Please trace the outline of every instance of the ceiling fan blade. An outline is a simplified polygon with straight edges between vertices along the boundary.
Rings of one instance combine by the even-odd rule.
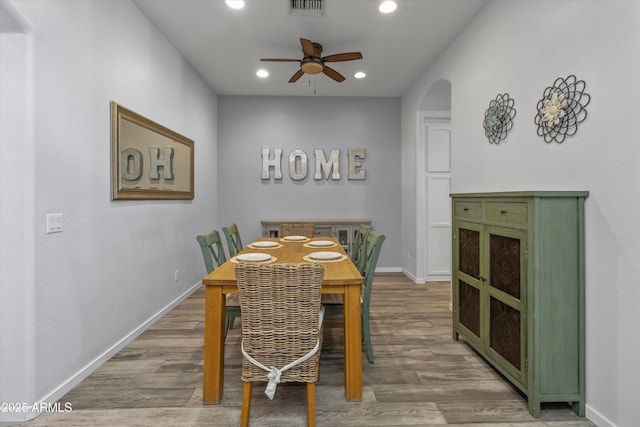
[[[305,74],[304,73],[301,68],[289,79],[288,83],[293,83],[295,82],[301,77]]]
[[[345,80],[345,77],[333,69],[325,65],[323,68],[323,73],[332,79],[338,82],[341,82]]]
[[[346,61],[362,59],[363,55],[359,52],[349,52],[347,53],[343,53],[331,55],[322,58],[323,61],[328,62],[333,62]]]
[[[310,56],[314,56],[314,49],[313,44],[310,40],[306,39],[300,38],[300,40],[302,47],[303,52],[305,57]]]
[[[300,62],[300,60],[296,59],[285,59],[267,58],[261,58],[260,61],[280,62]]]

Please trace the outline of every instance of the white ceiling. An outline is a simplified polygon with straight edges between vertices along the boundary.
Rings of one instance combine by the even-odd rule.
[[[380,0],[325,0],[325,15],[321,17],[307,16],[292,16],[289,11],[289,0],[247,0],[244,9],[234,10],[228,8],[223,0],[133,0],[171,42],[218,95],[273,95],[306,96],[315,94],[321,96],[364,96],[401,97],[437,56],[475,16],[488,0],[398,0],[398,10],[385,16],[377,11]],[[299,38],[305,38],[323,45],[323,56],[345,52],[360,51],[364,59],[346,62],[336,62],[327,64],[347,78],[339,84],[323,74],[313,76],[305,75],[295,83],[288,83],[289,78],[298,70],[300,64],[293,62],[261,62],[259,58],[303,58]],[[260,68],[268,69],[270,76],[265,79],[258,78],[255,73]],[[357,71],[365,71],[367,78],[359,80],[352,76]]]

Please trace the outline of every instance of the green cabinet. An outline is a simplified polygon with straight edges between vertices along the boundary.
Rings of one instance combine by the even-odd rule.
[[[461,336],[510,381],[527,396],[530,413],[537,418],[540,414],[540,404],[544,402],[568,402],[579,416],[584,416],[585,407],[584,318],[584,201],[589,192],[549,191],[452,194],[453,306],[453,336],[457,341]]]

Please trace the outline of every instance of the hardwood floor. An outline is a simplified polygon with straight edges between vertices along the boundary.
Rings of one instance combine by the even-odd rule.
[[[376,274],[372,293],[371,326],[375,363],[369,365],[363,353],[363,402],[347,402],[344,398],[342,317],[327,319],[321,362],[321,378],[316,387],[317,423],[321,426],[414,426],[444,425],[533,427],[552,426],[596,426],[584,418],[579,418],[566,406],[546,406],[540,419],[530,417],[524,398],[465,343],[452,341],[451,314],[448,308],[450,283],[433,282],[417,286],[401,274]],[[204,291],[200,289],[146,331],[61,399],[60,404],[71,403],[73,410],[67,413],[44,413],[30,422],[18,425],[37,426],[231,426],[239,424],[242,386],[240,375],[240,326],[238,321],[226,339],[225,389],[221,405],[202,405],[202,375]],[[279,385],[274,401],[268,401],[260,384],[254,387],[251,416],[251,426],[293,426],[306,424],[305,389],[303,385]]]

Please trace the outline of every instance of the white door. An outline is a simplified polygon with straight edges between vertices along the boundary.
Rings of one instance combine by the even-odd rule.
[[[425,177],[426,199],[426,280],[450,280],[451,276],[451,204],[450,200],[451,158],[450,154],[451,140],[451,128],[449,123],[433,123],[425,122],[426,148],[426,170]]]

